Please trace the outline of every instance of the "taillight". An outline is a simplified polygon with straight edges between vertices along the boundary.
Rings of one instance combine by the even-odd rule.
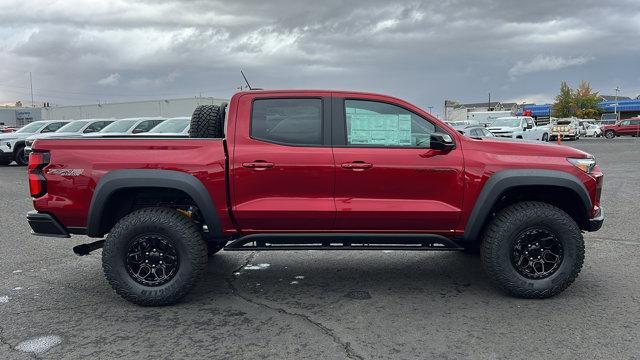
[[[42,196],[46,193],[46,180],[41,170],[50,163],[50,153],[34,152],[29,155],[28,171],[30,192],[32,197],[36,198]]]

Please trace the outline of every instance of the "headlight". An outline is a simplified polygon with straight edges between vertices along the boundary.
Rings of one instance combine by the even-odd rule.
[[[576,167],[585,172],[586,173],[591,173],[596,165],[596,160],[593,158],[567,158],[568,161]]]

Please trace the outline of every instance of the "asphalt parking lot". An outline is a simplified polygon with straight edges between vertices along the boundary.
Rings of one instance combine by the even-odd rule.
[[[587,139],[564,143],[595,154],[605,174],[603,204],[607,218],[601,232],[586,234],[587,256],[581,275],[569,289],[555,298],[544,300],[524,300],[507,297],[490,286],[477,257],[458,253],[382,252],[301,252],[220,253],[211,258],[206,279],[178,306],[160,308],[142,308],[124,301],[111,290],[101,271],[99,251],[82,258],[71,253],[72,246],[84,242],[85,238],[60,239],[32,237],[24,215],[31,207],[24,168],[13,166],[0,168],[0,359],[41,358],[130,358],[315,359],[457,359],[640,358],[640,169],[640,138],[619,138],[611,140]]]

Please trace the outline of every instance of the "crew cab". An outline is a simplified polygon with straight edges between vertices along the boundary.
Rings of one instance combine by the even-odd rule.
[[[130,136],[102,138],[36,139],[29,163],[29,184],[35,210],[26,215],[35,235],[66,237],[77,234],[99,239],[73,248],[80,256],[102,247],[102,268],[114,291],[129,301],[148,307],[178,303],[205,273],[208,255],[220,251],[315,250],[346,250],[363,249],[479,252],[489,279],[512,296],[543,299],[559,293],[569,286],[580,272],[584,258],[583,231],[598,231],[605,218],[599,201],[604,177],[593,156],[579,150],[554,144],[464,136],[424,110],[398,98],[370,93],[335,91],[285,90],[277,91],[248,91],[235,94],[227,104],[198,106],[193,113],[188,139]]]
[[[538,127],[532,117],[526,116],[511,116],[507,117],[501,117],[496,119],[486,128],[496,136],[517,139],[547,141],[549,140],[549,130],[545,127]]]

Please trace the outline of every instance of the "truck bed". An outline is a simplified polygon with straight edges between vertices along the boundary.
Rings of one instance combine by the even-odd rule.
[[[34,143],[33,152],[50,152],[50,164],[45,168],[44,175],[47,180],[48,194],[33,200],[35,210],[47,212],[55,208],[58,219],[69,228],[86,228],[88,213],[94,190],[103,175],[112,170],[139,169],[158,170],[171,170],[187,173],[199,179],[206,186],[225,229],[230,227],[227,211],[227,201],[225,183],[226,157],[224,139],[157,138],[136,136],[127,138],[42,139]]]

